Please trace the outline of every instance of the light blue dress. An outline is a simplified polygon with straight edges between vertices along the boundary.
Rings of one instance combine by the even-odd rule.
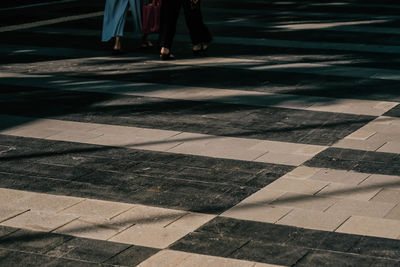
[[[103,22],[102,41],[104,42],[109,41],[112,37],[119,36],[123,36],[124,28],[128,13],[129,7],[131,8],[132,16],[134,27],[135,34],[141,33],[141,5],[140,0],[106,0],[104,18]]]

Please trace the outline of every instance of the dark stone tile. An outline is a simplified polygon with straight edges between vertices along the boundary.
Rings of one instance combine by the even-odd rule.
[[[387,153],[355,150],[335,148],[328,148],[304,164],[307,166],[314,167],[350,170],[359,172],[380,174],[393,175],[400,175],[400,158],[398,154]]]
[[[291,246],[281,245],[274,243],[270,243],[251,241],[230,255],[230,257],[239,259],[280,265],[291,266],[309,252],[309,249],[298,247]]]
[[[17,228],[8,227],[4,226],[0,226],[0,241],[1,239],[2,238],[18,230]]]
[[[37,162],[25,162],[20,160],[17,162],[3,162],[0,167],[0,172],[6,172],[10,173],[30,175],[34,176],[49,177],[66,180],[69,180],[74,177],[78,177],[92,172],[92,170],[86,168],[58,165],[49,164],[45,164]]]
[[[223,234],[216,235],[208,233],[200,232],[195,232],[189,234],[175,243],[169,247],[170,249],[201,254],[217,256],[226,257],[231,257],[232,253],[250,241],[246,238],[233,238],[226,236]]]
[[[148,189],[145,191],[136,193],[130,197],[134,203],[157,206],[203,213],[219,214],[237,204],[244,196],[234,196],[235,192],[216,194],[205,191],[198,191],[190,193],[164,192],[158,192],[165,189],[159,186],[154,186],[156,187]],[[212,186],[204,188],[212,188]]]
[[[358,254],[362,255],[378,257],[389,259],[400,260],[400,240],[389,239],[370,237],[365,236],[360,239],[358,243],[353,246],[349,251],[349,252]]]
[[[50,251],[48,251],[46,255],[54,257],[78,260],[81,260],[98,263],[101,263],[107,260],[123,251],[127,249],[130,245],[126,244],[116,243],[107,241],[87,239],[83,238],[73,237],[73,238],[64,243]]]
[[[361,237],[362,236],[355,235],[345,234],[333,232],[329,232],[321,241],[321,242],[317,248],[323,250],[335,251],[340,252],[347,252],[360,241]]]
[[[0,239],[0,248],[16,250],[25,252],[38,253],[42,254],[71,239],[71,237],[63,235],[41,232],[36,232],[25,230],[19,230],[11,234]]]
[[[246,238],[262,242],[269,243],[285,244],[287,242],[291,242],[292,237],[293,238],[305,232],[302,228],[266,223],[251,221],[240,220],[228,218],[221,217],[217,217],[197,230],[197,231],[202,232],[207,232],[211,234],[223,234],[230,237],[241,238]]]
[[[380,267],[387,267],[400,266],[400,261],[396,260],[385,259],[379,258],[371,258],[369,264],[371,265],[369,266]]]
[[[51,264],[54,259],[43,255],[30,253],[20,252],[22,251],[16,251],[6,250],[0,249],[0,265],[3,266],[38,266],[46,266],[49,264]]]
[[[334,267],[341,266],[345,267],[364,266],[370,266],[377,262],[376,259],[368,257],[347,253],[343,253],[324,251],[312,251],[299,261],[295,266],[302,266],[306,267],[315,266],[321,266]],[[378,264],[374,266],[379,266]]]
[[[146,247],[132,246],[127,249],[113,257],[104,262],[105,264],[109,264],[121,266],[135,266],[153,255],[159,251],[158,249],[150,248]]]
[[[400,104],[399,104],[393,108],[385,113],[385,114],[382,115],[384,116],[399,117],[400,117]]]
[[[104,266],[106,265],[101,264],[84,261],[74,260],[70,259],[58,258],[51,258],[52,260],[50,263],[46,264],[46,267],[93,267],[98,266],[96,267]]]
[[[289,238],[285,241],[284,242],[285,245],[298,247],[316,249],[314,248],[320,247],[321,243],[329,236],[330,232],[313,230],[300,228],[301,229],[297,229],[290,234]]]

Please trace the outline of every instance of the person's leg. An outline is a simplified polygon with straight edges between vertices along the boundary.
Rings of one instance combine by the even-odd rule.
[[[106,0],[105,11],[103,22],[102,41],[104,42],[108,41],[112,38],[118,36],[123,36],[123,32],[126,20],[127,13],[128,7],[128,0]]]
[[[202,18],[201,7],[201,0],[184,0],[183,6],[185,17],[186,22],[193,45],[193,50],[200,50],[204,48],[202,47],[212,41],[212,37],[208,29],[204,23]]]
[[[160,38],[161,54],[169,54],[172,46],[172,42],[176,31],[176,26],[179,14],[181,4],[181,0],[162,0],[161,10],[160,33]]]

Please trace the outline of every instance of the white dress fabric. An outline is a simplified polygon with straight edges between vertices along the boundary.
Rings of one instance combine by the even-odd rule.
[[[141,5],[140,0],[106,0],[104,18],[103,22],[102,41],[105,42],[116,36],[123,36],[124,28],[130,6],[131,10],[135,33],[141,33]]]

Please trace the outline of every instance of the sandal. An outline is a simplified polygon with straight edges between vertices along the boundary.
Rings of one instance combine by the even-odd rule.
[[[146,49],[154,47],[154,46],[152,42],[147,40],[148,41],[143,41],[141,45],[142,50],[143,49]]]
[[[171,53],[171,52],[167,53],[164,54],[162,52],[160,55],[160,59],[163,61],[170,60],[174,60],[175,58]]]
[[[192,50],[193,54],[193,55],[198,56],[206,55],[205,54],[208,48],[208,45],[204,43],[199,43],[201,44],[194,45]],[[199,49],[193,49],[197,46],[200,46]]]
[[[118,56],[124,54],[124,51],[120,49],[113,49],[112,52],[113,57],[114,56]]]

